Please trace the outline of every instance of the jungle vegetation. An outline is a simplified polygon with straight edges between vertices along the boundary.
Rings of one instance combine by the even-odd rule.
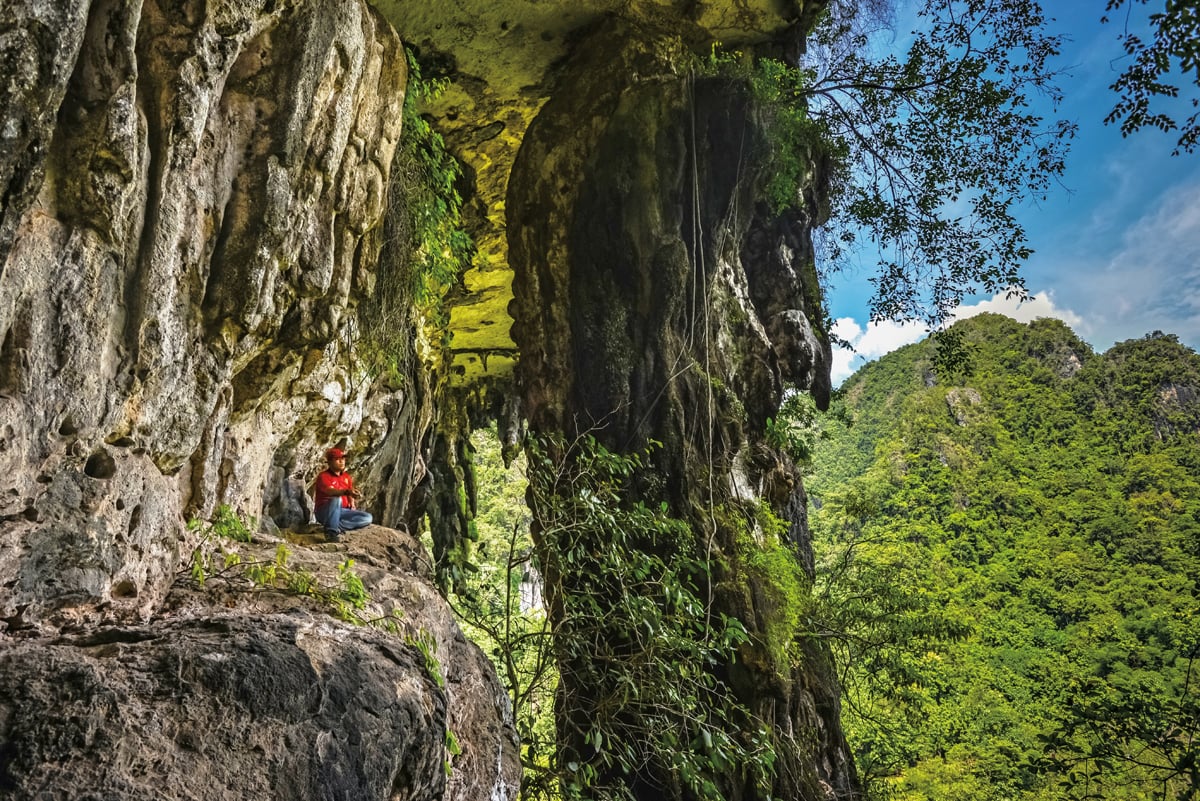
[[[792,636],[825,640],[836,656],[844,688],[843,721],[871,799],[914,801],[1085,799],[1182,801],[1200,794],[1200,397],[1200,356],[1160,331],[1097,354],[1061,322],[1041,319],[1027,326],[997,315],[982,315],[955,325],[970,347],[971,363],[952,375],[939,372],[932,340],[909,346],[866,366],[845,383],[831,414],[814,416],[808,404],[791,404],[775,426],[787,426],[799,458],[807,460],[817,574]],[[476,553],[481,566],[456,604],[469,632],[492,656],[514,701],[522,737],[527,798],[558,798],[552,712],[556,675],[545,613],[532,594],[540,581],[529,540],[523,459],[504,467],[494,430],[473,435],[480,507]]]
[[[991,314],[955,325],[970,345],[973,363],[955,375],[937,370],[930,341],[901,349],[861,369],[841,389],[840,416],[824,418],[809,477],[818,560],[817,611],[807,635],[826,638],[837,653],[846,695],[842,718],[873,797],[915,801],[945,799],[1195,799],[1200,793],[1200,367],[1200,356],[1161,331],[1096,354],[1060,322],[1046,319],[1025,325]]]

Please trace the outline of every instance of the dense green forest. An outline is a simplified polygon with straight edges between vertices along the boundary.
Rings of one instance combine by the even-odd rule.
[[[1069,799],[1192,799],[1200,797],[1200,588],[1200,356],[1161,332],[1096,353],[1059,321],[1039,320],[1027,326],[1004,317],[985,315],[956,324],[970,358],[952,374],[938,366],[933,341],[908,346],[866,366],[846,382],[830,414],[818,416],[798,397],[784,407],[791,419],[772,422],[799,458],[806,458],[817,569],[811,599],[795,636],[827,639],[838,658],[845,690],[843,718],[871,798],[922,801]],[[524,798],[556,798],[552,712],[555,681],[549,627],[536,599],[522,458],[506,468],[493,429],[472,436],[480,508],[472,533],[478,566],[454,601],[470,635],[491,654],[514,700],[526,768]]]
[[[808,480],[818,561],[815,608],[808,636],[827,637],[844,671],[844,718],[861,772],[875,797],[916,801],[990,799],[1191,799],[1200,797],[1200,670],[1196,664],[1200,631],[1200,356],[1159,331],[1096,354],[1059,321],[1039,320],[1027,326],[992,314],[958,323],[971,359],[954,374],[936,368],[933,342],[910,345],[863,368],[843,386],[837,411],[819,422],[824,437],[814,450]]]

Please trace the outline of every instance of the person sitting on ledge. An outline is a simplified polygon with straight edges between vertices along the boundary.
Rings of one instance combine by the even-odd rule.
[[[317,476],[314,487],[315,517],[323,527],[328,540],[335,542],[347,531],[358,529],[369,525],[373,519],[371,513],[355,508],[355,501],[363,496],[354,486],[352,477],[346,470],[346,453],[338,448],[330,448],[325,455],[328,468]]]

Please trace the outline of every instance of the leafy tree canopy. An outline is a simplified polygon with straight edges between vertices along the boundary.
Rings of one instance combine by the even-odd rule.
[[[810,491],[820,506],[813,512],[822,605],[815,632],[835,645],[848,693],[845,721],[861,768],[879,792],[901,799],[1193,799],[1200,789],[1200,465],[1200,356],[1159,331],[1096,355],[1060,322],[1041,319],[1029,325],[985,314],[954,326],[974,348],[971,370],[951,376],[937,370],[930,342],[908,346],[863,369],[845,384],[841,404],[850,425],[831,417],[814,455]]]
[[[837,234],[824,239],[829,262],[836,270],[864,236],[881,253],[871,308],[872,319],[921,319],[936,328],[965,295],[975,292],[1023,291],[1019,267],[1031,252],[1014,212],[1025,202],[1045,197],[1061,174],[1074,124],[1045,119],[1034,109],[1033,96],[1043,95],[1054,109],[1061,98],[1051,61],[1060,51],[1062,37],[1048,34],[1043,10],[1035,0],[927,0],[919,12],[920,27],[907,38],[905,46],[880,55],[883,23],[890,12],[886,3],[833,0],[820,23],[796,88],[839,157],[832,202]]]
[[[897,39],[893,4],[885,0],[831,0],[797,69],[777,62],[760,61],[756,87],[761,98],[779,107],[779,147],[810,154],[815,150],[827,157],[832,185],[829,210],[832,221],[823,238],[825,270],[838,271],[867,246],[879,254],[870,311],[872,319],[922,320],[936,331],[963,297],[976,292],[1025,294],[1020,268],[1032,252],[1016,216],[1021,206],[1047,197],[1063,175],[1066,153],[1078,126],[1054,117],[1062,97],[1056,60],[1064,37],[1049,33],[1046,14],[1038,0],[926,0],[918,5],[915,30]],[[1119,99],[1105,121],[1119,124],[1126,135],[1148,126],[1180,132],[1174,152],[1192,152],[1200,135],[1199,111],[1179,119],[1172,98],[1200,107],[1200,11],[1195,0],[1166,0],[1164,11],[1149,14],[1153,37],[1147,41],[1127,26],[1119,38],[1130,62],[1112,87]],[[1119,25],[1126,12],[1147,0],[1108,0],[1105,20]],[[777,158],[777,174],[803,177],[805,156]],[[805,126],[794,118],[801,108]]]
[[[1166,0],[1162,11],[1149,15],[1154,37],[1149,42],[1130,29],[1128,19],[1136,6],[1147,4],[1147,0],[1108,0],[1104,21],[1124,26],[1120,38],[1129,63],[1111,87],[1120,98],[1104,121],[1109,124],[1119,124],[1123,135],[1127,136],[1145,127],[1179,132],[1174,154],[1193,153],[1200,138],[1200,111],[1195,111],[1181,120],[1161,108],[1166,98],[1185,98],[1192,109],[1200,109],[1200,7],[1195,0]]]

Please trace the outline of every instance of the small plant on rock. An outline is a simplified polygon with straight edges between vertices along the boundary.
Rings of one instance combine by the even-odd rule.
[[[337,618],[356,624],[379,623],[362,617],[359,612],[367,607],[371,599],[361,579],[354,570],[354,560],[348,559],[338,565],[337,583],[327,587],[309,570],[288,564],[292,553],[285,543],[278,544],[272,559],[245,559],[234,543],[250,543],[256,522],[253,518],[244,523],[228,505],[221,505],[210,520],[192,519],[187,526],[190,532],[200,532],[201,539],[194,549],[188,575],[202,589],[210,579],[221,579],[228,587],[250,591],[270,590],[309,597],[326,606]],[[381,619],[385,624],[393,622],[398,615],[394,612]]]

